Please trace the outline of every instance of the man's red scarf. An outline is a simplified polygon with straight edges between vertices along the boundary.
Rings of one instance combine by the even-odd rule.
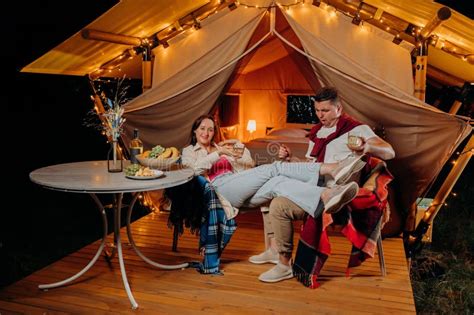
[[[309,139],[315,143],[312,151],[310,155],[316,158],[318,162],[324,162],[324,158],[327,144],[329,144],[331,141],[348,132],[354,128],[362,124],[362,123],[354,119],[346,114],[342,114],[339,118],[336,127],[336,131],[331,134],[325,138],[318,138],[317,133],[323,126],[320,122],[310,130]]]

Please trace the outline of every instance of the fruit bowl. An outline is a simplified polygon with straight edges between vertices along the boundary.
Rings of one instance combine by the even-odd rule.
[[[136,157],[140,164],[147,167],[152,168],[150,169],[168,170],[174,165],[176,164],[180,157],[164,158],[146,158],[141,155],[143,154],[140,154],[136,156]]]

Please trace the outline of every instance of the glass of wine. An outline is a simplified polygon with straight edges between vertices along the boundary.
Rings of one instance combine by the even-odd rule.
[[[355,156],[354,151],[360,147],[363,143],[363,140],[360,133],[355,131],[349,131],[348,134],[347,144],[348,148],[352,151],[351,156]]]
[[[245,146],[245,145],[239,142],[236,142],[233,147],[234,153],[238,155],[238,156],[242,156],[244,152]]]

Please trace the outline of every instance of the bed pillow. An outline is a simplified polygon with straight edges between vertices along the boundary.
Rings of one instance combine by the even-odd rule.
[[[307,136],[309,132],[303,129],[293,128],[275,128],[268,132],[267,136],[275,136],[286,137],[299,138],[303,138]]]

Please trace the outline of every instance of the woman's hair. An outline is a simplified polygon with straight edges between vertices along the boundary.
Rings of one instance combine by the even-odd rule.
[[[191,135],[191,144],[194,145],[197,143],[197,139],[195,134],[195,130],[197,130],[204,119],[208,119],[212,121],[214,125],[214,128],[216,128],[216,124],[213,116],[211,115],[201,115],[201,116],[197,118],[194,122],[192,126]],[[211,144],[213,140],[216,133],[216,129],[213,137],[211,140]]]

